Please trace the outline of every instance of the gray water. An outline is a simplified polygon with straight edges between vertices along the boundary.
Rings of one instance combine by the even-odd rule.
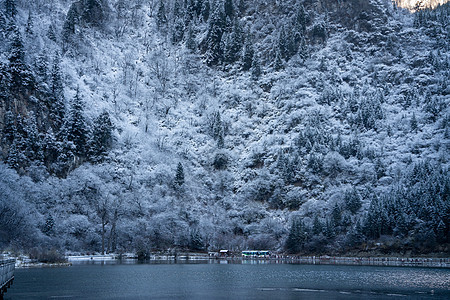
[[[17,269],[14,284],[5,295],[5,299],[218,299],[391,299],[450,299],[450,269],[394,267],[318,265],[243,263],[229,264],[215,262],[214,263],[188,264],[80,264],[69,267],[55,268]]]

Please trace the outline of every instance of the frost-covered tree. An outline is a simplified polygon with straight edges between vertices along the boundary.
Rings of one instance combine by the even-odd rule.
[[[17,13],[16,1],[14,0],[5,0],[4,2],[4,6],[5,16],[9,18],[9,19],[13,19],[16,17]]]
[[[247,34],[243,48],[242,61],[242,67],[243,71],[247,71],[251,68],[253,60],[254,54],[254,47],[252,41],[252,40],[249,34]]]
[[[206,61],[209,66],[217,65],[223,61],[222,37],[225,31],[226,24],[223,9],[219,4],[215,9],[209,21],[207,34],[205,38],[202,42],[201,47],[204,53]]]
[[[231,19],[233,19],[233,18],[235,14],[235,9],[233,4],[233,0],[225,0],[224,3],[224,10],[225,16]]]
[[[97,26],[101,25],[105,18],[105,13],[102,6],[101,2],[98,0],[84,0],[83,3],[83,12],[81,18],[82,16],[83,21],[89,24]]]
[[[201,11],[201,15],[203,19],[204,22],[207,22],[209,19],[210,15],[211,5],[209,0],[202,0]]]
[[[303,250],[305,242],[306,242],[308,237],[308,233],[304,223],[299,217],[294,217],[292,220],[291,225],[287,239],[285,245],[285,250],[289,253],[295,254],[300,252]]]
[[[50,24],[47,31],[47,38],[56,43],[57,41],[57,39],[53,24]],[[65,32],[67,37],[67,34],[69,34],[69,32]]]
[[[185,178],[183,165],[182,165],[180,161],[177,166],[175,177],[175,185],[179,187],[184,185],[183,184],[185,183]]]
[[[34,85],[34,80],[33,76],[28,67],[25,61],[25,53],[23,44],[22,39],[20,33],[18,29],[15,25],[12,25],[10,31],[12,34],[12,42],[10,47],[9,60],[9,70],[10,78],[9,87],[12,94],[17,95],[17,93],[22,93],[26,90],[33,89]]]
[[[5,112],[4,117],[2,135],[2,143],[7,145],[12,143],[17,133],[17,130],[15,120],[16,118],[14,114],[11,110],[9,110]]]
[[[88,143],[88,155],[90,160],[94,162],[99,162],[103,160],[107,154],[112,145],[113,141],[113,136],[112,134],[113,126],[108,112],[102,112],[94,121],[91,130],[90,137]]]
[[[71,102],[67,117],[65,118],[64,127],[64,132],[66,133],[68,141],[72,142],[75,146],[75,153],[79,156],[84,157],[86,153],[86,148],[88,137],[88,131],[86,122],[84,114],[84,106],[78,88],[76,94]]]
[[[167,18],[165,5],[163,0],[160,0],[156,17],[156,23],[158,28],[161,28],[166,25],[168,21]]]
[[[188,27],[187,31],[186,42],[186,48],[194,52],[197,50],[197,45],[195,39],[193,28],[191,24]]]
[[[239,22],[239,21],[235,20],[232,30],[226,37],[224,41],[224,63],[233,63],[239,59],[241,55],[241,50],[243,46],[243,31]]]
[[[66,16],[61,33],[63,45],[63,52],[67,51],[74,42],[74,38],[76,25],[79,21],[79,15],[75,7],[75,6],[72,5],[69,10]],[[51,33],[47,36],[52,40],[53,34]],[[50,29],[49,27],[49,31],[50,33]]]
[[[49,107],[49,115],[51,123],[55,131],[59,136],[61,129],[62,129],[66,111],[65,99],[64,94],[64,88],[60,66],[60,58],[57,52],[53,60],[50,77],[50,84]]]
[[[411,131],[416,132],[417,132],[418,128],[418,124],[417,119],[415,113],[413,113],[413,115],[411,119],[410,124]]]
[[[361,198],[359,194],[354,187],[353,189],[345,191],[344,196],[344,202],[347,210],[354,214],[361,208],[362,204]]]
[[[27,23],[25,30],[25,32],[28,36],[32,36],[34,32],[33,30],[34,24],[33,17],[30,10],[28,14]]]
[[[35,73],[38,80],[42,84],[47,84],[48,76],[48,60],[47,56],[45,52],[41,52],[37,57],[35,63]]]
[[[27,158],[29,162],[37,161],[42,162],[44,158],[43,159],[42,144],[42,140],[40,135],[38,129],[36,118],[32,111],[24,120],[24,129],[23,127],[24,133],[24,153]]]
[[[261,67],[260,61],[258,57],[255,55],[253,58],[252,62],[251,71],[251,76],[252,80],[257,81],[260,77],[262,72]]]

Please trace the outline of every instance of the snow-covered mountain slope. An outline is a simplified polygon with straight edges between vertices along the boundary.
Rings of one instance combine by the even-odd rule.
[[[1,78],[2,150],[4,163],[0,167],[0,222],[5,225],[0,241],[5,246],[24,248],[34,244],[72,251],[147,251],[151,249],[186,248],[194,250],[259,248],[297,252],[330,253],[368,248],[375,241],[387,251],[447,251],[449,239],[449,83],[448,4],[435,11],[421,11],[413,15],[381,0],[336,3],[331,1],[123,1],[119,0],[47,1],[16,1],[17,12],[11,16],[10,0],[2,2],[2,31]],[[20,226],[9,219],[9,210],[21,218]],[[23,59],[19,53],[18,39],[23,42]]]

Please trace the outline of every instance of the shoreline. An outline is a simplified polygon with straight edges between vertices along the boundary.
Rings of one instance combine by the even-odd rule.
[[[102,264],[109,263],[114,264],[119,263],[132,264],[149,262],[150,263],[201,263],[205,262],[210,263],[235,263],[300,264],[327,265],[378,266],[406,267],[450,268],[450,257],[383,257],[379,256],[369,257],[347,256],[309,256],[287,255],[272,255],[269,257],[243,257],[239,255],[217,256],[213,256],[201,253],[152,254],[146,259],[140,260],[133,254],[130,253],[126,255],[111,254],[103,255],[68,255],[65,262],[50,263],[38,262],[28,259],[16,258],[15,268],[19,269],[36,268],[69,267],[74,265],[90,263],[95,264],[99,263]]]
[[[278,264],[286,263],[301,264],[330,265],[350,265],[373,266],[413,267],[425,267],[450,268],[450,258],[436,257],[379,257],[335,256],[307,256],[285,255],[273,255],[269,257],[244,257],[236,255],[222,256],[212,256],[205,254],[182,253],[178,254],[153,254],[144,260],[139,260],[135,257],[114,255],[98,255],[76,256],[67,256],[68,263],[105,262],[126,262],[130,263],[147,262],[175,262],[179,263],[188,262],[197,262],[206,261],[211,262],[215,261],[240,262],[271,263]]]

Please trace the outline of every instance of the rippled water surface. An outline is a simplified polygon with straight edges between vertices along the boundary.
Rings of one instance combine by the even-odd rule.
[[[18,269],[13,287],[6,293],[6,299],[165,299],[362,299],[450,299],[450,269],[392,267],[354,266],[279,264],[225,264],[221,263],[189,264],[108,264],[100,265],[82,264],[64,268]]]

